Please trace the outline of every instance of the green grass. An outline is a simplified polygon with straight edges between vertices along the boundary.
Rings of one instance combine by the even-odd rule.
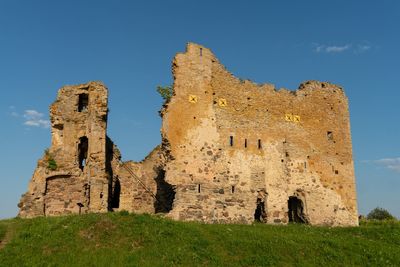
[[[4,222],[0,221],[0,240],[1,242],[4,238],[6,233],[7,227],[7,226]]]
[[[5,225],[13,233],[8,243],[0,252],[0,266],[172,266],[400,266],[400,222],[377,222],[363,223],[360,227],[338,228],[314,227],[298,225],[278,226],[257,224],[253,225],[208,225],[197,223],[176,222],[155,216],[118,213],[92,214],[81,216],[73,216],[27,219],[14,219],[0,222],[0,236],[4,236]]]

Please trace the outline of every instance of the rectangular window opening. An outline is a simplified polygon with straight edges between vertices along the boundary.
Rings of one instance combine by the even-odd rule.
[[[235,191],[235,186],[231,186],[231,192],[234,193]]]
[[[244,146],[246,149],[247,147],[247,139],[245,139]]]
[[[200,50],[200,56],[202,56],[202,52],[203,52],[201,47]]]
[[[262,146],[261,139],[258,139],[258,149],[262,149]]]
[[[332,141],[333,139],[333,132],[331,131],[327,131],[327,136],[328,140]]]
[[[230,146],[233,146],[233,136],[230,136]]]
[[[85,136],[84,136],[79,139],[78,150],[78,159],[79,167],[83,172],[83,170],[86,165],[86,163],[88,155],[88,138]]]
[[[78,106],[78,112],[87,111],[89,101],[89,97],[88,94],[81,94],[79,95]]]
[[[202,185],[198,184],[198,193],[201,193],[201,186]]]

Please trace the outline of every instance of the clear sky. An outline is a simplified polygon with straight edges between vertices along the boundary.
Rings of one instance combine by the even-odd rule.
[[[110,109],[108,134],[120,148],[124,159],[140,160],[160,142],[160,119],[157,113],[163,101],[155,91],[157,85],[172,84],[171,61],[176,52],[184,51],[187,42],[195,42],[210,48],[227,68],[237,77],[250,79],[258,83],[272,83],[279,87],[294,89],[305,80],[329,81],[343,86],[349,99],[359,210],[362,215],[378,206],[388,209],[393,214],[400,218],[400,87],[400,31],[400,0],[366,1],[337,0],[333,1],[314,0],[294,1],[161,1],[97,1],[40,1],[0,0],[0,117],[2,121],[0,135],[1,144],[0,163],[0,218],[16,216],[19,197],[25,192],[37,162],[50,143],[50,131],[48,127],[48,107],[55,99],[57,91],[62,85],[84,83],[91,80],[101,80],[108,86],[110,94],[109,103]]]

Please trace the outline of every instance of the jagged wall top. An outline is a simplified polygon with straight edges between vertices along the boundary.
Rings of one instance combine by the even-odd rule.
[[[186,47],[186,51],[182,53],[177,53],[174,59],[173,64],[173,73],[175,77],[175,69],[179,61],[186,57],[190,57],[193,61],[194,58],[199,58],[197,64],[201,65],[207,61],[211,61],[211,63],[217,63],[228,75],[225,76],[228,82],[244,84],[248,90],[275,91],[279,93],[286,94],[293,96],[302,96],[315,90],[323,90],[334,93],[338,92],[344,95],[345,93],[342,87],[338,85],[333,84],[329,82],[323,82],[315,80],[309,80],[302,82],[299,86],[297,90],[290,90],[286,88],[276,88],[273,84],[267,83],[259,84],[247,79],[244,80],[236,77],[223,65],[219,61],[210,49],[198,44],[189,42]],[[198,57],[199,53],[201,53],[201,58]],[[199,60],[203,59],[203,61]]]

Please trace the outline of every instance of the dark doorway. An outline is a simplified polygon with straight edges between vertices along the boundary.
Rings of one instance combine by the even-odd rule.
[[[265,203],[265,196],[264,192],[260,191],[258,194],[257,200],[256,203],[256,209],[254,215],[254,220],[258,222],[266,222],[266,218]]]
[[[154,205],[155,207],[155,212],[158,213],[167,213],[172,210],[174,198],[175,198],[175,191],[173,186],[165,181],[165,170],[164,170],[160,168],[158,171],[158,175],[155,180],[156,180],[157,185],[156,200]]]
[[[120,182],[118,178],[116,178],[112,192],[111,204],[111,208],[119,208],[120,199],[121,187]]]
[[[304,213],[304,210],[303,203],[299,198],[292,196],[293,197],[289,197],[288,204],[288,211],[289,223],[308,223],[308,222]]]
[[[78,106],[78,112],[86,111],[88,106],[89,101],[89,97],[88,94],[81,94],[79,95]]]
[[[85,136],[84,136],[79,139],[78,150],[78,155],[79,167],[83,172],[84,166],[85,168],[87,158],[88,150],[88,138]]]

